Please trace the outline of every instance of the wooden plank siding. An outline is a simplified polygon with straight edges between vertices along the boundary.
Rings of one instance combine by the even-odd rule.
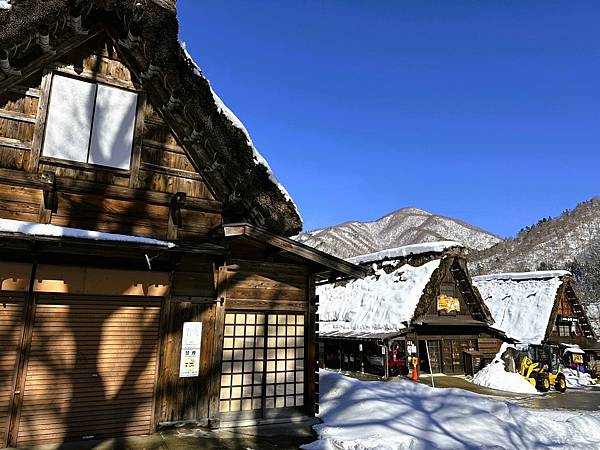
[[[109,232],[166,238],[170,211],[169,196],[182,191],[188,199],[181,210],[182,222],[178,228],[177,238],[190,239],[203,237],[222,223],[221,203],[216,199],[157,110],[146,99],[142,81],[124,65],[107,35],[101,33],[57,60],[40,67],[37,73],[29,77],[26,85],[17,86],[0,95],[0,218],[5,218],[36,222],[44,217],[50,224]],[[121,170],[49,158],[42,154],[47,105],[51,83],[52,71],[137,91],[140,95],[132,158],[131,170]],[[51,214],[41,214],[42,194],[39,183],[34,182],[44,172],[51,172],[55,175],[57,188],[55,209]],[[32,173],[31,183],[12,183],[19,173]],[[141,192],[166,194],[159,203],[148,198]]]

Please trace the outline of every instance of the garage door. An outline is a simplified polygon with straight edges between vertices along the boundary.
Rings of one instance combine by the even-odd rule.
[[[5,441],[8,424],[9,410],[17,359],[17,351],[21,334],[23,307],[23,298],[11,296],[9,297],[0,297],[0,446]]]
[[[152,431],[153,396],[157,364],[157,358],[160,300],[136,297],[102,298],[51,296],[40,297],[37,302],[30,355],[27,364],[23,403],[19,420],[17,442],[20,446],[50,442],[98,438],[110,436],[145,434]]]
[[[226,314],[224,335],[220,403],[220,411],[224,421],[245,418],[254,418],[288,416],[301,409],[304,404],[304,356],[305,350],[304,333],[304,314],[260,314],[239,312]]]

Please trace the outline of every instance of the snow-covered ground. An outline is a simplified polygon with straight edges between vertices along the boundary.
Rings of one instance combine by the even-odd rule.
[[[320,417],[324,423],[315,427],[319,434],[319,440],[301,447],[306,450],[381,450],[478,449],[600,449],[600,413],[542,410],[524,408],[505,401],[501,401],[458,389],[436,389],[406,380],[395,382],[365,382],[343,376],[334,372],[320,371]]]

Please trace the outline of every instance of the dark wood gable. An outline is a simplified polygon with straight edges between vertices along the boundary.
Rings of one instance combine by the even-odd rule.
[[[483,302],[478,291],[472,286],[464,258],[456,257],[443,257],[440,264],[440,268],[434,272],[429,283],[426,288],[416,311],[415,316],[418,322],[446,322],[453,319],[457,322],[464,321],[477,321],[489,323],[493,322],[489,311]],[[444,299],[442,298],[440,304],[440,297],[446,297],[447,301],[457,300],[459,307],[459,311],[447,311],[437,306],[442,306]]]
[[[173,239],[200,239],[221,224],[222,203],[216,199],[212,189],[199,173],[180,141],[175,136],[145,88],[143,77],[128,68],[109,35],[100,28],[79,39],[82,43],[57,57],[11,87],[0,96],[0,180],[5,186],[0,191],[0,217],[79,228]],[[138,99],[130,170],[118,169],[48,157],[43,154],[44,137],[52,123],[46,123],[53,76],[65,76],[84,81],[121,88],[137,93]],[[175,193],[181,201],[175,205]]]
[[[547,329],[546,336],[549,336],[551,341],[569,342],[576,343],[581,345],[586,343],[585,339],[596,340],[596,338],[584,308],[579,300],[569,277],[564,277],[562,286],[558,289],[554,308],[549,321]]]

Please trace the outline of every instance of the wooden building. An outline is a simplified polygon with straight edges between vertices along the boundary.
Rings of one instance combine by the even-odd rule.
[[[302,228],[295,205],[256,150],[240,121],[226,108],[179,42],[175,1],[81,0],[18,0],[0,12],[0,447],[150,433],[162,425],[185,422],[214,426],[287,419],[314,414],[318,379],[315,370],[315,282],[337,276],[363,276],[364,269],[287,239]]]
[[[406,360],[415,355],[419,357],[421,372],[459,374],[476,370],[483,361],[497,353],[503,334],[489,328],[493,321],[477,290],[473,288],[467,268],[465,249],[455,242],[433,242],[402,247],[349,259],[369,269],[367,278],[351,281],[343,280],[317,287],[319,302],[319,339],[324,354],[321,359],[327,367],[392,375],[407,372]]]
[[[525,344],[576,344],[583,348],[592,348],[597,339],[587,316],[585,309],[578,298],[575,289],[575,282],[570,273],[566,271],[539,271],[535,272],[505,273],[480,276],[473,278],[474,285],[478,288],[495,321],[494,327],[504,332],[508,337]]]

